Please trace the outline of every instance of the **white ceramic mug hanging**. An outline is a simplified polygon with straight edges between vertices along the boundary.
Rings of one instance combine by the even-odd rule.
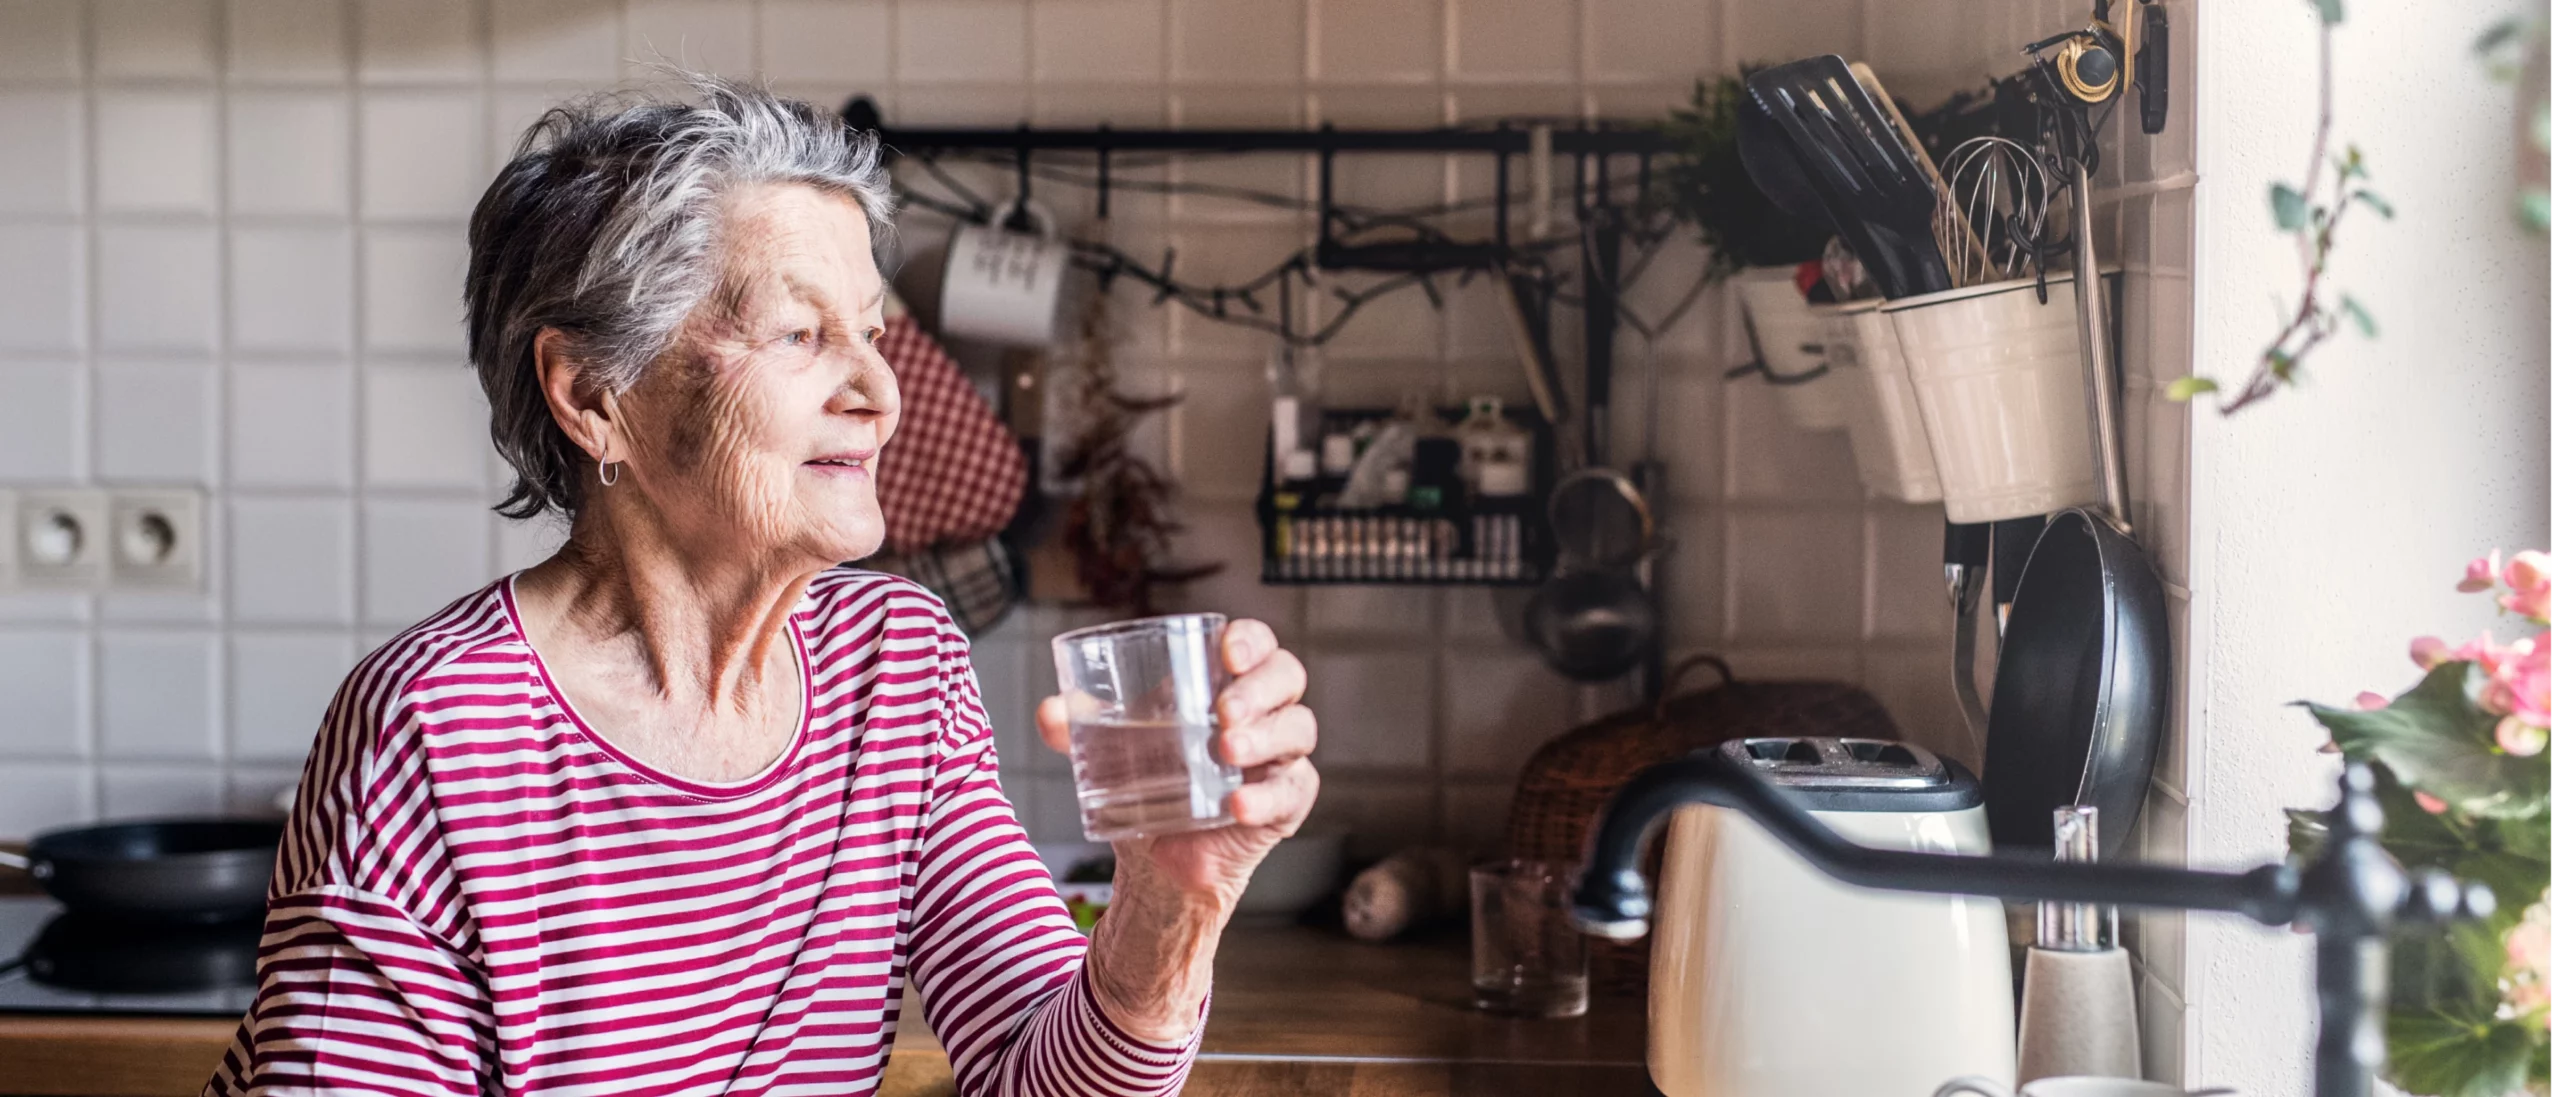
[[[1010,346],[1045,347],[1058,343],[1069,296],[1071,249],[1058,238],[1053,217],[1035,203],[1025,202],[1005,207],[1019,210],[1037,231],[1025,232],[1003,227],[1004,217],[995,225],[962,224],[955,229],[946,257],[940,312],[942,333]]]

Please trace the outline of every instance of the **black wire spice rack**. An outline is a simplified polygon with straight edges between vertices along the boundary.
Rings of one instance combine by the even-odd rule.
[[[1264,477],[1254,506],[1261,533],[1261,581],[1273,585],[1531,586],[1542,582],[1552,570],[1557,547],[1543,507],[1556,477],[1555,437],[1550,426],[1532,412],[1505,408],[1503,419],[1531,437],[1530,490],[1518,496],[1448,498],[1435,508],[1405,504],[1350,508],[1325,502],[1347,483],[1343,475],[1321,475],[1309,482],[1275,485],[1269,444],[1264,445]],[[1325,409],[1320,416],[1323,432],[1346,432],[1365,422],[1384,422],[1398,413],[1382,409]],[[1454,426],[1465,417],[1464,409],[1436,409],[1443,426]]]

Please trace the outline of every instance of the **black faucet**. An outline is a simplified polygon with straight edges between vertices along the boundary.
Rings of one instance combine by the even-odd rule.
[[[1574,919],[1588,933],[1619,940],[1642,936],[1653,908],[1636,862],[1645,840],[1671,809],[1701,802],[1742,812],[1818,869],[1848,884],[1892,890],[2236,913],[2268,925],[2294,924],[2315,936],[2320,1025],[2315,1068],[2314,1097],[2370,1097],[2372,1073],[2384,1060],[2381,1009],[2386,986],[2385,938],[2398,923],[2438,924],[2489,915],[2496,903],[2488,888],[2432,869],[2406,873],[2375,839],[2384,819],[2370,768],[2350,760],[2340,780],[2341,800],[2326,816],[2329,835],[2308,864],[2270,864],[2237,874],[2134,864],[2068,863],[2006,851],[1980,856],[1878,850],[1848,842],[1740,763],[1709,750],[1647,768],[1621,789],[1601,812],[1572,898]]]

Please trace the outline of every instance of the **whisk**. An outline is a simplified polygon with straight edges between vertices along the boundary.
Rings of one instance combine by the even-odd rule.
[[[2033,152],[2012,139],[1986,135],[1965,140],[1950,151],[1945,161],[1944,182],[1934,226],[1941,249],[1949,258],[1951,282],[1958,288],[2026,276],[2033,271],[2045,237],[2047,215],[2053,188],[2050,174]]]

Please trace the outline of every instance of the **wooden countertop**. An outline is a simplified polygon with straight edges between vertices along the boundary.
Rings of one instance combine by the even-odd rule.
[[[1215,1002],[1187,1095],[1231,1097],[1313,1093],[1398,1097],[1571,1093],[1605,1097],[1651,1094],[1644,1067],[1644,1008],[1640,1000],[1597,997],[1584,1018],[1511,1021],[1472,1009],[1463,934],[1406,944],[1367,946],[1328,931],[1293,927],[1233,929],[1219,951]],[[26,1097],[193,1097],[237,1028],[234,1020],[0,1016],[0,1090]],[[952,1092],[948,1063],[918,1017],[909,1017],[893,1050],[882,1097],[928,1097]]]

